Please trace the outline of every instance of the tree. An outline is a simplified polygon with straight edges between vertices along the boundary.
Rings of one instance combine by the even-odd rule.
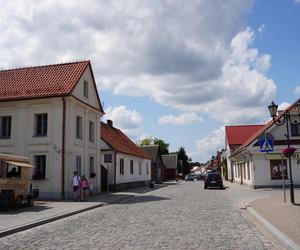
[[[185,147],[180,147],[177,153],[178,161],[179,161],[178,172],[181,171],[182,171],[182,174],[185,175],[189,173],[190,173],[190,165],[188,159],[189,161],[189,157],[188,157],[184,148]]]
[[[164,140],[156,138],[154,140],[154,144],[157,145],[159,145],[160,154],[163,155],[169,154],[169,143],[166,143]]]
[[[154,144],[154,138],[152,137],[147,137],[142,140],[140,140],[138,144],[141,146],[147,145],[151,145]]]
[[[139,144],[139,145],[143,146],[144,145],[159,145],[159,151],[161,155],[169,154],[169,143],[167,143],[163,140],[158,138],[148,137],[146,137],[146,138],[140,141]]]

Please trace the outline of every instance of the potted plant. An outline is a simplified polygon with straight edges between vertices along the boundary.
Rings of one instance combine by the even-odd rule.
[[[296,148],[292,147],[286,147],[288,148],[284,148],[282,151],[283,155],[287,158],[292,157],[295,155]]]

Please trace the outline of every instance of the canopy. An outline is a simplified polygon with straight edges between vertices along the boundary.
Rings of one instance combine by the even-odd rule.
[[[23,162],[9,161],[4,161],[6,162],[13,165],[23,167],[33,168],[36,166],[33,166],[27,163]]]

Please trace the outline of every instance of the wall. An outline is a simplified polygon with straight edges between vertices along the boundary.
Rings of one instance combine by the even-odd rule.
[[[125,154],[119,153],[117,153],[116,158],[116,182],[117,184],[121,183],[125,183],[143,181],[150,181],[151,177],[151,160]],[[120,175],[120,159],[123,158],[124,160],[124,175]],[[133,160],[133,167],[134,169],[133,174],[130,174],[130,160]],[[142,175],[139,174],[139,161],[143,162],[142,163]],[[146,166],[148,163],[148,167],[149,171],[147,175],[146,171]]]
[[[4,103],[0,103],[0,116],[7,115],[12,115],[12,122],[11,139],[0,139],[0,152],[3,153],[19,155],[28,157],[34,166],[34,156],[42,154],[46,156],[46,180],[32,180],[33,171],[31,170],[29,174],[29,182],[40,189],[40,194],[42,197],[55,198],[60,198],[61,190],[61,144],[62,132],[61,128],[62,120],[62,102],[61,98],[49,98],[45,99],[41,99]],[[48,123],[47,136],[43,137],[34,137],[34,116],[39,113],[48,113]]]

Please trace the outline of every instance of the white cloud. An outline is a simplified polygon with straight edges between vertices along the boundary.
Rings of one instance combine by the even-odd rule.
[[[294,94],[300,95],[300,86],[297,86],[294,91]],[[300,1],[300,0],[299,0],[299,1]]]
[[[139,96],[147,96],[164,105],[187,112],[205,112],[224,122],[241,122],[260,119],[264,106],[275,98],[276,84],[264,74],[270,67],[270,55],[261,55],[257,49],[250,47],[256,36],[252,30],[244,27],[245,18],[251,9],[254,0],[230,0],[226,1],[190,0],[187,5],[185,0],[172,1],[162,0],[144,1],[140,0],[122,1],[117,0],[111,1],[61,1],[57,0],[33,2],[28,0],[3,1],[0,12],[0,28],[1,32],[0,51],[0,67],[4,68],[32,64],[44,64],[83,59],[91,59],[96,78],[100,89],[111,90],[116,94]]]
[[[294,0],[295,5],[296,4],[300,4],[300,0]]]
[[[282,103],[278,105],[278,110],[281,111],[279,110],[284,110],[292,104],[286,102],[282,102]]]
[[[220,127],[220,128],[213,131],[207,136],[201,139],[197,140],[196,144],[197,146],[197,153],[194,153],[193,156],[203,162],[204,162],[210,159],[213,154],[214,156],[218,149],[220,151],[223,147],[224,149],[225,139],[225,131],[224,127]]]
[[[128,110],[126,106],[122,105],[123,106],[114,107],[114,108],[110,106],[105,111],[105,118],[113,121],[113,126],[120,129],[128,136],[133,140],[137,140],[139,136],[140,132],[140,127],[142,123],[143,119],[143,118],[137,111],[133,110]]]
[[[164,116],[159,118],[158,123],[162,125],[163,124],[182,125],[186,125],[194,123],[199,123],[203,121],[204,120],[195,113],[193,112],[191,113],[185,113],[178,116],[168,115]]]
[[[265,30],[265,24],[263,24],[258,28],[258,31],[261,35]]]

